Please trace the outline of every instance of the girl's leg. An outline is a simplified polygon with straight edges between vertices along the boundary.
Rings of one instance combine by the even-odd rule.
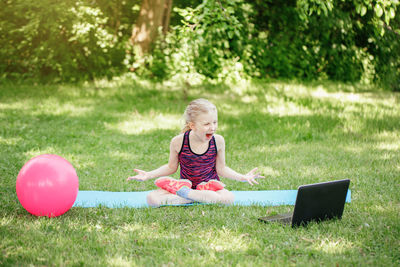
[[[226,189],[223,189],[218,191],[202,190],[191,190],[188,194],[188,198],[193,200],[194,201],[205,203],[218,203],[228,205],[232,204],[234,201],[234,194]]]
[[[175,205],[188,204],[193,202],[193,200],[186,199],[171,193],[165,190],[161,189],[158,189],[151,192],[147,195],[147,202],[150,206],[154,207],[158,207],[164,205]]]
[[[233,193],[225,189],[217,191],[203,190],[191,190],[188,195],[188,199],[186,199],[162,189],[158,189],[149,193],[147,197],[148,206],[157,207],[164,205],[175,205],[188,204],[194,202],[210,203],[216,204],[216,203],[228,205],[232,204],[234,201],[234,197]]]

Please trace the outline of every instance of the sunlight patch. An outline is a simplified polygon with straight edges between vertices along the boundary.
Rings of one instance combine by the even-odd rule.
[[[131,153],[116,151],[114,151],[110,153],[110,157],[117,158],[124,160],[132,160],[136,157]]]
[[[13,145],[19,144],[18,143],[23,141],[23,139],[19,137],[5,138],[1,136],[0,137],[0,144]]]
[[[73,165],[76,170],[81,169],[92,169],[96,167],[96,164],[93,158],[94,157],[86,156],[85,156],[81,154],[67,154],[63,155],[60,155],[70,162]],[[86,175],[90,175],[88,171],[85,171]]]
[[[257,98],[255,95],[247,95],[242,97],[242,101],[245,103],[256,103],[258,99]]]
[[[322,251],[329,254],[333,254],[344,253],[354,247],[352,243],[349,241],[342,239],[332,240],[331,237],[328,241],[328,239],[321,240],[321,242],[314,245],[314,248],[317,250]]]
[[[12,103],[0,103],[0,110],[14,109],[23,110],[27,110],[29,105],[31,105],[27,102],[31,102],[33,101],[21,100],[20,101]]]
[[[287,104],[276,106],[270,106],[267,108],[262,109],[263,112],[268,114],[280,116],[280,117],[287,116],[312,115],[313,113],[310,109],[299,106],[293,103],[285,103]]]
[[[342,102],[364,102],[362,101],[369,102],[365,99],[361,98],[359,94],[342,92],[330,93],[326,91],[321,87],[318,87],[316,91],[311,92],[311,94],[314,98],[323,99],[333,99],[338,100]]]
[[[38,103],[34,101],[21,101],[17,103],[5,104],[0,104],[0,109],[15,109],[29,111],[29,114],[35,116],[44,114],[49,115],[60,115],[67,114],[73,116],[80,116],[87,113],[92,111],[94,109],[89,107],[88,103],[83,103],[83,106],[78,106],[74,104],[70,103],[61,104],[55,99],[49,98]]]
[[[288,116],[311,115],[315,113],[315,112],[310,109],[310,108],[291,102],[286,101],[280,97],[276,96],[266,95],[265,98],[266,102],[269,103],[269,104],[262,108],[262,112],[264,113],[281,116]]]
[[[246,251],[249,247],[245,239],[246,235],[244,234],[240,235],[236,235],[231,231],[223,227],[222,229],[216,232],[214,231],[199,233],[199,238],[205,242],[205,247],[213,249],[217,252],[230,251]]]
[[[75,116],[81,116],[90,112],[94,109],[93,108],[89,108],[88,105],[84,106],[77,106],[73,104],[69,103],[63,104],[62,105],[57,101],[53,99],[48,99],[50,100],[43,102],[45,103],[41,103],[38,110],[32,113],[34,115],[39,115],[43,114],[50,115],[62,115],[67,114],[74,117]]]
[[[24,153],[26,158],[26,160],[28,160],[36,156],[44,154],[57,154],[57,151],[52,147],[48,147],[43,149],[36,148],[38,149],[33,149]],[[61,155],[60,155],[60,156],[64,157]]]
[[[135,116],[127,120],[120,122],[116,124],[105,124],[106,128],[113,130],[117,130],[125,134],[139,134],[161,129],[163,130],[168,129],[174,130],[182,127],[183,125],[181,118],[181,116],[175,115],[159,114],[153,117],[151,116]]]
[[[143,238],[143,240],[148,239],[155,239],[159,238],[161,234],[158,230],[160,226],[159,225],[159,224],[154,222],[150,224],[142,224],[136,223],[130,222],[132,223],[126,224],[120,228],[113,231],[114,236],[120,234],[118,235],[125,236],[127,232],[128,233],[136,233],[139,238]],[[163,234],[162,237],[165,238],[170,238],[170,236]],[[171,233],[172,235],[175,233]]]
[[[400,150],[400,145],[399,136],[397,133],[393,132],[389,132],[385,131],[377,135],[376,136],[377,139],[381,140],[385,140],[385,141],[378,143],[376,146],[377,149],[382,150],[395,151]]]
[[[348,152],[355,154],[361,155],[366,149],[370,149],[369,148],[368,146],[352,145],[340,145],[340,147],[343,151]]]
[[[382,94],[363,93],[335,92],[334,93],[328,92],[321,86],[315,90],[311,92],[311,96],[318,99],[329,100],[335,100],[342,103],[350,103],[365,104],[369,104],[374,107],[378,107],[379,106],[383,108],[392,109],[396,106],[396,98],[392,97],[391,94],[382,93]]]
[[[272,176],[274,177],[279,176],[282,174],[278,171],[273,169],[274,168],[268,167],[262,167],[264,168],[260,168],[260,170],[262,174],[262,175],[267,176]]]
[[[12,218],[8,218],[4,217],[0,219],[0,226],[7,226],[13,223],[13,222]]]
[[[388,209],[383,207],[382,205],[375,205],[372,207],[370,207],[376,211],[383,212],[387,211]]]
[[[247,80],[239,78],[236,82],[231,85],[230,86],[230,90],[240,96],[243,96],[253,93],[260,91],[258,87],[252,84]]]
[[[374,213],[378,212],[378,213],[397,214],[399,214],[400,208],[400,202],[394,202],[390,201],[386,204],[388,205],[374,205],[370,207],[369,206],[369,210],[374,212]]]
[[[120,256],[116,256],[118,257],[109,258],[107,262],[109,266],[125,266],[130,267],[128,266],[133,266],[133,262],[130,261],[125,258],[124,258]]]
[[[231,105],[224,103],[217,103],[219,104],[218,111],[219,114],[227,115],[231,115],[232,117],[239,116],[240,116],[242,111],[240,109],[236,108]]]
[[[131,232],[142,231],[143,229],[143,225],[131,223],[132,224],[127,224],[121,227],[121,230],[123,230],[123,232]]]

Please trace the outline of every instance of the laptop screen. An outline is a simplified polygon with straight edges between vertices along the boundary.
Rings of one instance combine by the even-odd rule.
[[[305,185],[299,187],[292,220],[292,226],[296,226],[305,225],[311,221],[320,221],[335,218],[340,219],[342,216],[348,189],[351,180],[348,179],[344,180],[340,180],[315,184]]]

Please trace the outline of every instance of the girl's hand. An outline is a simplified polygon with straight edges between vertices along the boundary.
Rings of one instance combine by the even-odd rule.
[[[132,180],[142,181],[146,181],[146,180],[150,179],[150,176],[148,172],[142,170],[136,169],[133,170],[138,173],[137,175],[133,176],[127,178],[127,181]]]
[[[242,181],[245,182],[247,182],[252,185],[256,184],[260,184],[254,179],[261,178],[265,178],[263,175],[262,177],[258,171],[258,168],[255,168],[249,172],[245,175],[244,176]]]

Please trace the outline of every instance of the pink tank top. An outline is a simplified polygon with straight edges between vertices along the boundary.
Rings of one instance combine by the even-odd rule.
[[[212,138],[209,142],[208,148],[206,152],[200,155],[193,152],[190,147],[189,136],[190,130],[185,132],[183,140],[181,149],[178,156],[179,161],[180,165],[180,179],[189,179],[192,183],[192,189],[195,189],[198,184],[202,182],[206,182],[212,179],[220,180],[217,174],[216,170],[216,166],[217,148],[214,136]]]

